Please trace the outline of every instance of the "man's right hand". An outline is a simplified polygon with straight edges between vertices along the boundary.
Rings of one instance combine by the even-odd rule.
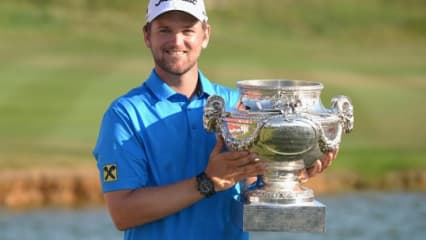
[[[264,174],[266,170],[266,166],[262,161],[258,161],[257,154],[246,151],[236,152],[232,151],[228,152],[221,152],[225,144],[221,136],[216,135],[217,142],[211,153],[208,165],[205,172],[214,183],[216,192],[228,189],[235,185],[238,182],[244,179]]]

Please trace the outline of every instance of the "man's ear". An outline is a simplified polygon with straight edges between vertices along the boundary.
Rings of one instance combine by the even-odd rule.
[[[144,25],[142,29],[144,37],[144,41],[147,48],[151,48],[150,33],[150,27],[149,23],[148,23]]]
[[[208,45],[210,37],[211,29],[210,25],[207,23],[202,23],[204,24],[203,28],[204,32],[204,38],[202,44],[202,48],[205,49]]]

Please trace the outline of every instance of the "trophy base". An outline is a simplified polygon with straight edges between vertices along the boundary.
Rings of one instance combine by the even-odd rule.
[[[315,200],[311,202],[304,203],[288,204],[256,203],[243,203],[235,199],[232,209],[232,215],[234,223],[238,225],[243,231],[261,231],[296,232],[325,232],[326,206]]]

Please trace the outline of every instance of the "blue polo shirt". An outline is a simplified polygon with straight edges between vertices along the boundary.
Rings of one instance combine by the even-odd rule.
[[[93,152],[99,169],[102,190],[106,192],[172,184],[195,176],[206,168],[210,153],[215,144],[215,133],[206,132],[203,127],[203,108],[208,97],[215,94],[223,97],[228,107],[234,107],[238,100],[238,92],[210,82],[203,74],[199,71],[199,89],[192,99],[176,92],[163,82],[153,70],[146,82],[142,85],[133,89],[113,102],[104,115],[97,143]],[[237,186],[226,191],[219,192],[211,197],[202,200],[176,213],[159,220],[124,231],[124,239],[129,240],[181,240],[198,240],[202,239],[213,240],[232,240],[245,239],[249,237],[231,222],[231,201],[238,192]],[[169,201],[173,201],[172,195]]]

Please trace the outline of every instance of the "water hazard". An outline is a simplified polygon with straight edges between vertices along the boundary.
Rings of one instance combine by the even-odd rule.
[[[383,193],[371,192],[369,193],[357,193],[334,196],[320,197],[320,201],[327,205],[327,232],[322,234],[316,233],[277,233],[257,232],[251,234],[251,240],[280,240],[284,239],[301,240],[323,239],[332,240],[358,240],[375,239],[398,240],[422,240],[426,237],[426,193]],[[45,209],[28,212],[14,212],[0,209],[0,240],[43,240],[50,239],[73,240],[89,240],[122,239],[122,234],[115,230],[108,215],[104,209],[92,208],[88,209]]]

